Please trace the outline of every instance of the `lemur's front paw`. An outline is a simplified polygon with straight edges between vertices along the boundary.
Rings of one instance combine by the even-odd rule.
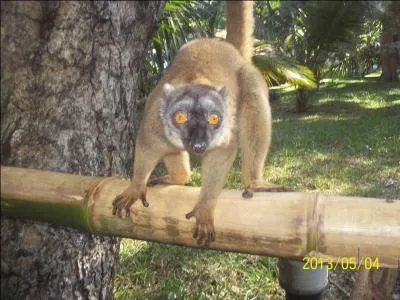
[[[113,215],[117,215],[120,219],[122,216],[121,217],[122,210],[125,210],[125,216],[128,217],[130,216],[130,209],[133,204],[139,199],[141,199],[143,206],[148,207],[149,205],[146,199],[146,190],[139,191],[135,186],[131,185],[123,192],[123,193],[119,195],[114,199],[112,203],[113,207],[113,212],[112,210]]]
[[[242,194],[243,199],[244,198],[252,198],[254,192],[286,192],[291,191],[290,189],[285,187],[281,185],[271,184],[266,183],[262,182],[264,183],[254,183],[249,185]]]
[[[210,242],[215,242],[215,230],[214,226],[213,213],[210,209],[203,207],[195,207],[192,211],[185,215],[187,219],[189,219],[195,216],[196,220],[195,231],[192,237],[197,240],[197,244],[201,245],[203,242],[205,246],[209,246]]]

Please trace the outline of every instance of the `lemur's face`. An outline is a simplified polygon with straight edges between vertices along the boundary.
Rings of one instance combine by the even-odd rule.
[[[163,97],[161,103],[160,114],[164,127],[165,134],[171,143],[179,148],[183,148],[193,154],[201,154],[218,144],[218,139],[222,136],[222,132],[225,124],[226,108],[226,88],[217,89],[204,85],[193,84],[180,87],[175,87],[169,84],[165,84],[163,91]]]

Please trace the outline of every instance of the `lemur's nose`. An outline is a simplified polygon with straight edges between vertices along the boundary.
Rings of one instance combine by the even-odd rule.
[[[206,149],[206,143],[202,142],[203,143],[195,143],[191,145],[190,145],[193,151],[193,152],[198,153],[203,153]]]

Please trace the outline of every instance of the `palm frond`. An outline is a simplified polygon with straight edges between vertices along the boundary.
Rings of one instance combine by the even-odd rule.
[[[307,89],[313,89],[317,87],[316,80],[312,71],[307,67],[302,65],[287,57],[279,55],[273,55],[254,55],[252,58],[254,65],[260,70],[269,86],[273,86],[288,83],[295,85],[295,86]]]

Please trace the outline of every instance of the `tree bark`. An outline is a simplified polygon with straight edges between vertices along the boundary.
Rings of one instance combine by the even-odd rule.
[[[368,270],[364,269],[360,269],[358,272],[356,281],[350,297],[351,300],[356,300],[360,299],[369,300],[392,299],[392,294],[395,288],[397,279],[400,280],[400,269],[392,269],[382,268],[377,270],[376,269]]]
[[[398,46],[396,47],[400,41],[400,16],[399,18],[400,11],[400,6],[396,1],[392,1],[388,6],[387,12],[383,19],[383,27],[381,35],[381,51],[380,58],[382,73],[380,78],[386,82],[395,82],[399,81],[397,70],[399,63],[399,51]]]
[[[308,107],[309,93],[310,95],[309,91],[303,88],[298,88],[296,92],[296,112],[299,113],[303,113],[307,111]]]
[[[127,177],[130,171],[132,147],[137,129],[136,104],[139,78],[148,43],[154,31],[163,3],[158,1],[146,2],[72,2],[68,1],[16,2],[1,1],[1,164],[65,172],[84,175],[108,176],[117,174]],[[44,223],[18,220],[1,217],[1,299],[110,299],[112,295],[113,279],[119,245],[118,239],[111,237],[102,237]]]

